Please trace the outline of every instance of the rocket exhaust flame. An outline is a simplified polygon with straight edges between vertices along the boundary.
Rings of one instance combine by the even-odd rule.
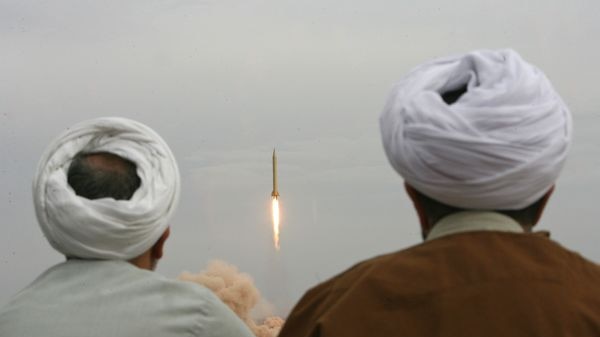
[[[279,227],[280,223],[279,202],[278,197],[273,196],[275,197],[272,197],[272,208],[273,228],[274,247],[278,250],[280,249],[279,234],[280,229]]]
[[[276,154],[274,148],[272,158],[273,180],[273,190],[271,194],[272,198],[272,210],[273,226],[274,244],[276,249],[279,250],[280,248],[279,238],[280,222],[279,197],[277,179],[277,159]]]

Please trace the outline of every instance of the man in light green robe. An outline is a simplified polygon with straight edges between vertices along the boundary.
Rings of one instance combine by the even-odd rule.
[[[53,266],[10,300],[0,311],[0,337],[173,337],[177,336],[214,337],[250,337],[252,333],[234,313],[208,289],[196,284],[164,278],[153,271],[163,254],[163,248],[170,232],[169,220],[177,204],[179,192],[179,175],[174,157],[165,142],[151,129],[137,122],[120,118],[105,118],[81,123],[71,128],[52,143],[42,158],[34,182],[34,200],[38,221],[51,245],[67,257],[66,262]]]

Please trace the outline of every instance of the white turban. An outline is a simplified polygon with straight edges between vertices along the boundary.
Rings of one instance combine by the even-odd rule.
[[[513,50],[490,51],[482,50],[463,55],[435,60],[417,67],[400,80],[393,88],[380,119],[383,145],[390,163],[403,176],[407,183],[422,193],[436,200],[452,206],[469,209],[493,209],[512,210],[524,208],[542,197],[555,182],[566,159],[571,137],[571,118],[569,110],[541,71],[525,61]],[[453,104],[446,104],[440,94],[466,86],[467,91]]]
[[[52,246],[57,250],[69,257],[100,259],[119,259],[126,260],[138,256],[154,245],[166,229],[178,202],[180,186],[180,178],[177,165],[172,153],[162,138],[150,128],[140,123],[122,118],[101,118],[80,123],[73,126],[51,143],[40,161],[33,184],[33,194],[36,213],[41,228]],[[129,200],[116,200],[112,198],[103,198],[92,200],[78,196],[67,182],[67,172],[74,156],[79,153],[109,152],[129,160],[136,164],[137,173],[141,180],[141,185]]]

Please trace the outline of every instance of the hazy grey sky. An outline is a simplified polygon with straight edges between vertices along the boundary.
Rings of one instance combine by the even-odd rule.
[[[600,188],[600,100],[598,93],[600,49],[593,38],[600,36],[600,1],[584,1],[418,1],[246,0],[192,1],[0,0],[0,305],[62,257],[48,246],[34,218],[30,187],[36,163],[49,141],[72,124],[92,117],[117,115],[136,119],[151,126],[167,140],[178,159],[182,171],[183,195],[159,272],[174,277],[184,270],[200,271],[210,259],[224,259],[252,275],[263,293],[284,315],[306,289],[365,258],[420,243],[418,222],[404,193],[401,180],[387,163],[379,139],[378,116],[390,86],[410,68],[430,58],[482,48],[514,48],[526,59],[543,69],[573,110],[575,137],[570,158],[540,228],[551,230],[555,239],[593,260],[600,261],[597,195]],[[281,252],[273,251],[270,220],[271,148],[278,147],[282,217]]]

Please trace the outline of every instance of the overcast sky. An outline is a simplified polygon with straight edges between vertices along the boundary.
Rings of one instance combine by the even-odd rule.
[[[600,98],[598,84],[600,49],[595,39],[600,35],[600,1],[495,1],[467,0],[443,1],[266,0],[62,1],[0,0],[0,305],[62,257],[47,244],[36,223],[31,198],[31,182],[38,159],[50,140],[75,122],[99,116],[122,116],[136,119],[154,128],[171,146],[182,170],[183,194],[159,272],[174,277],[184,270],[199,272],[212,258],[224,259],[252,275],[264,296],[276,306],[277,312],[285,315],[306,289],[368,257],[405,248],[421,241],[417,219],[403,191],[402,181],[387,163],[379,138],[378,117],[390,86],[410,68],[430,58],[482,48],[514,48],[526,59],[544,70],[573,111],[575,136],[570,158],[539,228],[550,230],[554,239],[595,261],[600,261],[597,196],[600,189]],[[271,150],[278,149],[282,219],[281,252],[273,250],[270,216]]]

